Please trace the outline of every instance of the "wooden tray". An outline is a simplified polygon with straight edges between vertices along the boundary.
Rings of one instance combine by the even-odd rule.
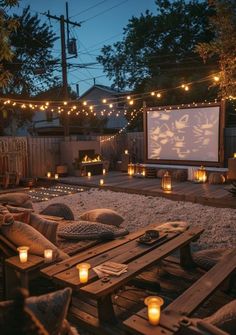
[[[138,243],[146,245],[152,245],[158,242],[160,242],[166,239],[168,235],[167,233],[164,233],[160,234],[160,236],[155,238],[151,238],[151,240],[147,241],[141,241],[139,238],[137,241]],[[141,237],[145,235],[145,234],[141,236],[139,237]]]

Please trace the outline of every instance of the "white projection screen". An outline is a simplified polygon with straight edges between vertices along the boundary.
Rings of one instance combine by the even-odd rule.
[[[153,108],[146,111],[146,157],[147,161],[153,161],[168,162],[173,161],[181,164],[185,162],[209,162],[209,165],[215,165],[212,163],[219,163],[220,159],[219,151],[220,153],[221,123],[221,105],[213,105],[204,107],[175,108],[170,106],[162,109],[158,108]]]

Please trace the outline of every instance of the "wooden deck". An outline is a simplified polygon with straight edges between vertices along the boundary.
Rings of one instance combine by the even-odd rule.
[[[161,188],[161,180],[157,178],[145,178],[129,177],[126,173],[116,172],[110,172],[104,176],[101,175],[89,177],[72,177],[60,178],[59,182],[89,187],[95,187],[112,190],[111,191],[141,194],[149,196],[160,196],[179,201],[186,201],[217,207],[236,208],[236,198],[232,197],[230,193],[226,189],[231,187],[229,184],[217,185],[211,185],[207,183],[203,184],[199,184],[192,182],[173,182],[173,190],[168,192],[163,191]],[[99,186],[100,179],[104,179],[104,186]]]

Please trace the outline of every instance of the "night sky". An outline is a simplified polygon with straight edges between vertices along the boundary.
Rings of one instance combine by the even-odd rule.
[[[71,20],[81,23],[81,27],[71,27],[70,32],[70,38],[77,38],[77,43],[78,57],[67,62],[78,64],[96,63],[96,56],[98,56],[101,48],[104,44],[111,44],[122,39],[123,28],[127,25],[129,19],[133,16],[139,17],[141,13],[144,13],[147,9],[156,14],[156,9],[155,0],[68,0],[69,8],[69,16]],[[86,69],[70,68],[68,72],[68,81],[74,90],[77,82],[79,85],[80,95],[94,84],[93,78],[96,78],[96,83],[99,84],[109,85],[109,81],[103,73],[101,64],[95,64],[90,66]],[[20,0],[19,9],[13,11],[21,12],[25,6],[30,5],[32,14],[36,12],[40,13],[44,13],[49,10],[50,14],[59,16],[65,13],[65,0]],[[51,22],[54,32],[59,36],[60,32],[60,23],[52,19]],[[54,48],[53,52],[55,56],[60,56],[60,42],[56,42]],[[49,22],[45,16],[40,15],[40,19],[45,20]]]

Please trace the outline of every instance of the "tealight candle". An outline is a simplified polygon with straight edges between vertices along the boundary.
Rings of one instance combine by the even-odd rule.
[[[29,247],[25,246],[20,246],[22,247],[18,247],[17,249],[19,253],[19,258],[21,263],[26,263],[28,259],[28,253]]]
[[[104,179],[100,179],[100,184],[101,186],[104,185]]]
[[[47,178],[51,178],[51,172],[47,172]]]
[[[148,309],[148,315],[149,323],[154,326],[158,325],[160,321],[161,311],[161,306],[162,306],[164,302],[162,298],[155,296],[150,296],[145,299],[145,304],[147,305]]]
[[[79,271],[79,278],[81,283],[87,283],[88,279],[89,270],[91,266],[90,265],[89,263],[81,263],[76,266],[76,267]]]
[[[128,155],[128,150],[125,150],[125,154]]]
[[[45,248],[44,253],[45,262],[51,262],[53,258],[53,250],[51,249],[46,249]]]
[[[91,177],[91,172],[88,172],[87,175],[89,177]]]
[[[234,153],[233,157],[236,158],[236,153]]]
[[[103,172],[103,176],[104,175],[106,174],[106,169],[104,168],[102,172]]]
[[[60,178],[59,177],[58,173],[57,175],[56,173],[54,177],[56,178],[54,179],[56,179]]]

